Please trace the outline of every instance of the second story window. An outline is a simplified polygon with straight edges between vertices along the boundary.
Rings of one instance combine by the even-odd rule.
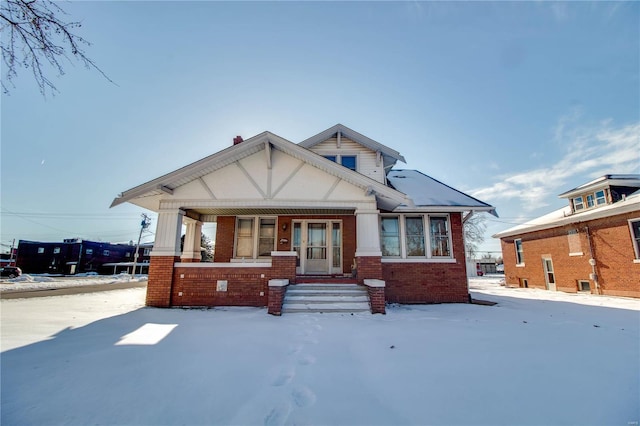
[[[573,207],[575,212],[582,210],[585,206],[584,205],[584,200],[582,196],[579,196],[573,199]]]
[[[348,156],[345,155],[341,156],[341,163],[343,166],[348,168],[354,171],[356,171],[357,165],[357,157],[354,155],[350,155]]]
[[[606,204],[605,190],[601,190],[596,192],[595,191],[596,204],[598,205],[602,205]]]

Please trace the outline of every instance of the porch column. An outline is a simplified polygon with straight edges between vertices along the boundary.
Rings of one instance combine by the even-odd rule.
[[[200,262],[202,257],[201,254],[201,242],[202,222],[185,216],[184,221],[186,225],[186,230],[183,251],[181,257],[181,262]]]
[[[365,279],[382,279],[382,271],[381,258],[382,254],[380,246],[379,219],[379,210],[373,209],[359,209],[355,211],[356,217],[356,222],[357,244],[356,248],[357,278],[360,283]]]
[[[180,254],[180,236],[184,211],[177,209],[172,210],[161,210],[158,215],[154,247],[151,253],[147,289],[146,302],[146,306],[165,307],[171,306],[171,298],[174,264],[179,258]]]

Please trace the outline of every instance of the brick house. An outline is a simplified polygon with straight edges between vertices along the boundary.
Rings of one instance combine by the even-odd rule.
[[[359,284],[368,284],[373,312],[384,312],[384,302],[417,303],[463,302],[469,301],[462,226],[464,219],[472,212],[496,212],[493,207],[414,170],[392,170],[397,161],[405,161],[400,153],[342,125],[338,124],[298,144],[266,131],[247,140],[237,137],[232,146],[201,160],[124,192],[113,201],[112,206],[128,202],[158,213],[155,245],[152,253],[146,303],[156,307],[241,305],[250,306],[269,306],[269,313],[279,313],[279,304],[288,284],[326,277],[352,279]],[[216,222],[214,263],[200,262],[199,237],[204,222]],[[185,243],[182,253],[178,242],[185,226]]]
[[[633,297],[640,297],[640,175],[606,175],[559,195],[567,201],[567,206],[531,221],[496,234],[493,238],[500,238],[504,262],[506,285],[572,292],[589,292],[593,294]]]

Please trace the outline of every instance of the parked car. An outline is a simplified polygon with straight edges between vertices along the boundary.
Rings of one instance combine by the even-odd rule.
[[[7,266],[0,268],[0,276],[5,277],[14,278],[19,276],[23,273],[19,267],[8,266]]]

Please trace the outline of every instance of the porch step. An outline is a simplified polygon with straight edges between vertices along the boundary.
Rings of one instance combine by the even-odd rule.
[[[321,313],[338,312],[345,313],[366,312],[370,311],[369,296],[365,287],[354,284],[322,283],[307,283],[305,284],[297,284],[288,286],[285,296],[282,311],[284,313],[304,312],[309,313]]]
[[[316,276],[300,275],[296,277],[296,283],[320,283],[347,284],[357,284],[357,279],[351,277],[345,276],[339,275],[341,276],[322,275]]]

